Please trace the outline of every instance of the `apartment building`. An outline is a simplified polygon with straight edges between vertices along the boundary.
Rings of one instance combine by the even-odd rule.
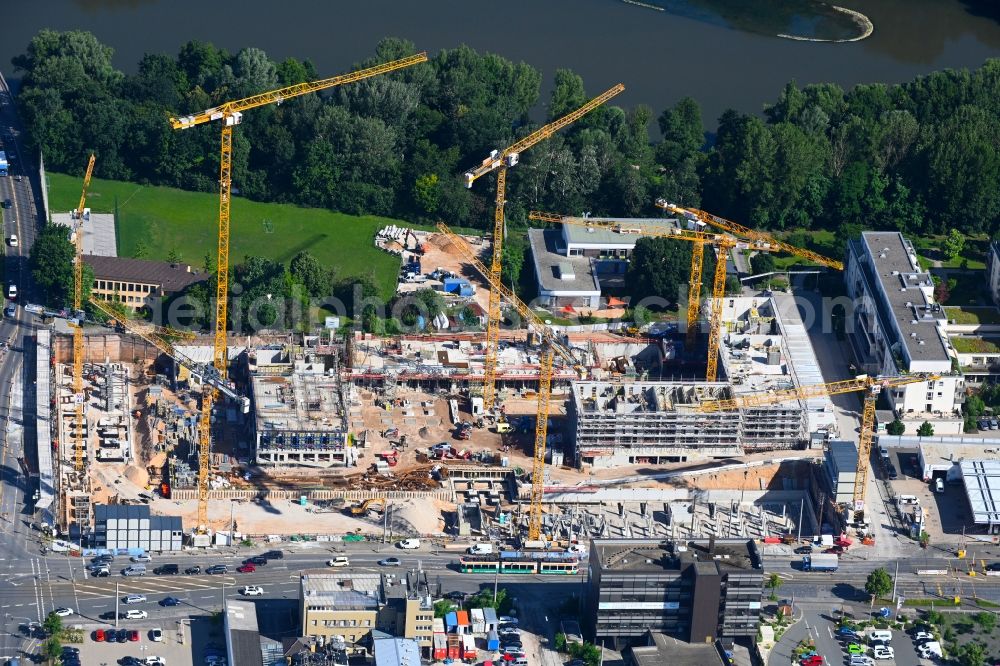
[[[598,539],[592,541],[587,574],[587,604],[585,615],[595,642],[620,648],[632,644],[640,644],[648,632],[657,632],[693,643],[711,642],[720,637],[752,637],[756,635],[760,615],[763,579],[762,560],[753,540],[729,540],[715,539],[686,542],[673,542],[650,539]]]
[[[849,313],[848,335],[863,372],[874,375],[895,376],[907,373],[931,373],[941,375],[941,379],[909,385],[883,393],[883,399],[912,433],[925,420],[932,421],[938,434],[956,434],[962,431],[961,405],[964,400],[965,379],[953,366],[953,355],[945,331],[946,318],[942,306],[933,300],[934,285],[930,275],[921,269],[913,245],[898,232],[864,232],[860,239],[849,241],[844,271],[847,295],[853,300],[853,311]]]
[[[108,256],[84,255],[84,261],[94,271],[93,295],[104,300],[116,300],[134,309],[153,306],[156,300],[182,291],[191,285],[206,280],[208,275],[193,270],[191,265]]]

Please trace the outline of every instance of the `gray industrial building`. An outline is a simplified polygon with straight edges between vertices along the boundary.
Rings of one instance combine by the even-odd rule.
[[[601,467],[629,464],[657,464],[742,455],[745,448],[790,448],[804,441],[804,412],[798,402],[759,408],[709,413],[698,412],[697,406],[701,401],[731,398],[732,391],[726,382],[675,382],[667,381],[625,382],[578,381],[572,383],[572,395],[568,412],[572,426],[572,456],[578,466],[589,465]]]
[[[179,516],[151,516],[150,507],[143,505],[94,505],[95,526],[94,539],[96,548],[115,551],[123,550],[151,552],[180,551],[183,545],[183,534],[182,521]]]
[[[761,558],[754,540],[730,540],[716,539],[685,542],[668,542],[649,539],[598,539],[592,541],[588,568],[586,616],[590,633],[598,644],[612,645],[617,649],[639,642],[650,630],[694,643],[703,643],[722,637],[735,638],[756,636],[761,606],[763,575]]]
[[[831,441],[824,453],[824,468],[828,485],[831,492],[831,500],[838,504],[851,503],[853,499],[854,486],[857,475],[858,461],[858,451],[855,443],[848,441]]]

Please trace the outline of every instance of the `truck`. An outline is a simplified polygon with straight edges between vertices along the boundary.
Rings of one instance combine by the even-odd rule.
[[[802,557],[802,567],[804,571],[821,571],[832,572],[837,571],[839,564],[839,557],[835,554],[814,554]]]

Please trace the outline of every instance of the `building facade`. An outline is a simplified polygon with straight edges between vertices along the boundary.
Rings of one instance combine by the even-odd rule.
[[[93,296],[106,300],[116,300],[131,308],[137,309],[154,306],[159,299],[182,291],[191,285],[206,280],[208,275],[194,271],[190,265],[137,259],[104,256],[84,255],[84,261],[94,271],[94,281],[92,287]]]
[[[114,551],[124,550],[149,552],[180,551],[183,546],[183,530],[181,516],[152,516],[148,505],[94,505],[95,528],[94,535],[94,544],[96,548]]]
[[[788,448],[804,441],[804,412],[798,403],[781,404],[769,407],[711,413],[698,412],[697,406],[701,401],[731,397],[729,385],[723,382],[624,382],[572,381],[568,414],[572,425],[571,456],[578,466],[589,465],[601,467],[640,463],[657,464],[742,455],[746,446],[758,448]]]
[[[718,540],[683,542],[663,542],[651,539],[598,539],[592,541],[587,574],[587,600],[586,617],[595,643],[614,645],[616,649],[640,642],[649,630],[694,643],[710,642],[720,637],[755,637],[757,630],[761,606],[763,575],[760,555],[754,541]]]
[[[896,376],[907,373],[927,373],[941,375],[939,380],[911,384],[901,388],[883,392],[883,397],[912,433],[925,420],[933,422],[937,433],[960,433],[962,424],[961,405],[964,400],[965,381],[957,369],[945,331],[946,318],[942,307],[933,300],[934,285],[929,274],[921,270],[913,245],[898,232],[864,232],[861,238],[849,242],[844,274],[847,294],[854,302],[853,312],[849,312],[848,335],[863,373],[886,376]]]
[[[826,481],[831,492],[831,500],[838,504],[848,504],[852,502],[858,465],[858,453],[856,443],[848,441],[831,441],[824,452],[824,468]]]

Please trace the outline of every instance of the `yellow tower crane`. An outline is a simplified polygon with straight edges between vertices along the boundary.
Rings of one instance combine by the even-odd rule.
[[[700,222],[726,231],[749,241],[753,250],[766,250],[772,252],[785,252],[808,260],[814,263],[841,271],[845,268],[842,262],[809,250],[797,247],[779,240],[772,236],[763,232],[757,231],[698,209],[682,207],[671,203],[662,198],[656,200],[655,205],[660,208],[682,216],[686,219],[696,222]]]
[[[477,179],[490,172],[497,170],[497,187],[495,201],[492,256],[490,270],[493,277],[500,281],[502,249],[505,222],[504,215],[506,180],[506,170],[518,163],[521,152],[548,138],[557,131],[569,125],[624,91],[624,85],[619,83],[575,110],[541,128],[502,150],[495,150],[474,169],[464,174],[466,188],[470,188]],[[485,411],[493,409],[495,402],[495,386],[500,320],[500,294],[491,288],[487,320],[487,337],[485,353],[483,398]]]
[[[365,69],[317,81],[301,83],[237,100],[229,101],[196,114],[169,119],[173,129],[189,129],[208,122],[221,121],[220,177],[219,182],[219,213],[216,308],[213,365],[223,384],[227,372],[226,339],[230,226],[230,213],[232,170],[232,145],[233,127],[241,122],[243,112],[254,108],[282,102],[289,99],[398,70],[427,61],[426,52],[421,53]],[[198,529],[203,532],[208,529],[208,472],[210,461],[210,433],[212,404],[215,397],[213,390],[205,390],[199,422]]]
[[[864,391],[865,395],[858,449],[858,465],[853,494],[854,511],[863,511],[867,477],[869,469],[874,427],[876,400],[882,389],[892,389],[912,384],[935,381],[940,379],[940,375],[913,375],[893,377],[874,377],[862,375],[853,379],[824,384],[810,385],[765,393],[749,394],[727,399],[702,401],[698,406],[699,411],[709,413],[767,406],[783,402],[829,396],[853,392]]]
[[[702,272],[704,246],[709,243],[717,248],[719,254],[714,272],[706,371],[706,381],[716,381],[718,374],[718,356],[721,337],[722,311],[727,271],[726,264],[728,251],[739,244],[730,236],[656,225],[592,218],[573,217],[538,211],[531,211],[528,218],[532,220],[605,229],[623,235],[640,235],[671,238],[692,242],[694,247],[689,278],[688,328],[687,334],[689,343],[693,341],[697,325],[699,309],[698,304]]]
[[[459,236],[453,232],[443,223],[438,223],[437,227],[452,243],[465,260],[480,273],[490,286],[514,307],[529,326],[533,327],[544,339],[539,365],[539,385],[537,396],[535,443],[533,463],[528,538],[531,542],[541,539],[542,503],[544,492],[544,471],[553,366],[556,352],[581,373],[586,372],[572,354],[561,342],[558,335],[536,315],[478,259],[474,250]]]
[[[84,457],[86,449],[85,400],[83,382],[84,348],[82,304],[83,246],[85,204],[87,191],[92,175],[96,157],[91,153],[86,169],[80,200],[73,216],[75,220],[73,234],[75,254],[74,263],[74,297],[73,304],[75,323],[73,331],[73,396],[75,407],[75,419],[73,427],[74,468],[78,472],[84,472]]]

